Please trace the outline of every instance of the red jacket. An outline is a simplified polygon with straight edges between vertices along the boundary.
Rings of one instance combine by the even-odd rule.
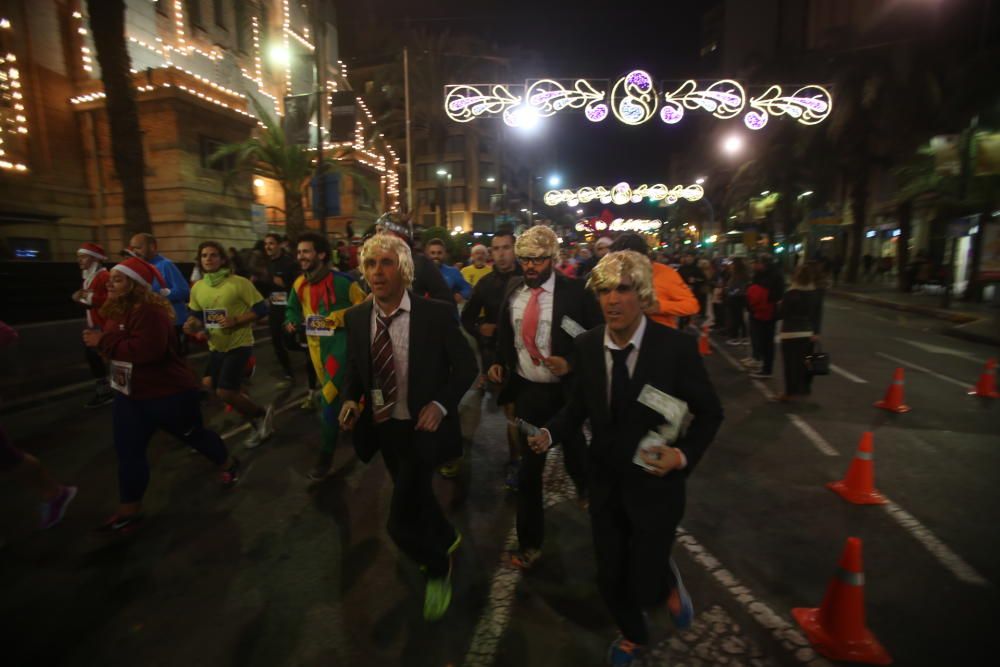
[[[750,285],[747,291],[747,299],[750,312],[753,319],[760,321],[770,321],[775,319],[775,304],[769,301],[769,291],[766,287],[755,283]]]
[[[89,280],[85,280],[83,284],[84,296],[81,302],[86,308],[88,326],[92,328],[103,328],[105,319],[100,314],[100,309],[107,300],[107,286],[110,276],[109,271],[101,267]]]
[[[198,380],[178,353],[176,334],[171,316],[163,307],[154,304],[142,303],[132,308],[122,320],[108,319],[103,326],[104,333],[97,348],[112,363],[111,374],[114,382],[116,368],[114,362],[131,363],[131,377],[129,397],[138,400],[164,397],[199,388]]]

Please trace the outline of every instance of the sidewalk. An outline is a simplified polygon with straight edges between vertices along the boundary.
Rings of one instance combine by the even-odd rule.
[[[952,324],[941,331],[947,335],[971,341],[1000,347],[1000,307],[990,303],[973,303],[961,301],[953,297],[949,308],[942,307],[942,295],[938,293],[902,293],[887,285],[842,285],[827,291],[831,295],[875,306],[919,314],[949,322]]]

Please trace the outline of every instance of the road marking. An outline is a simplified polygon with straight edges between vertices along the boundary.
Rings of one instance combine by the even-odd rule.
[[[877,355],[885,358],[912,369],[923,372],[942,380],[966,389],[971,389],[974,383],[972,382],[964,382],[938,373],[925,367],[913,363],[878,351]]]
[[[283,413],[300,404],[307,395],[307,393],[304,393],[292,399],[286,404],[275,410],[274,415],[284,414]],[[250,428],[249,422],[245,422],[242,424],[232,429],[221,435],[222,440],[226,440]]]
[[[788,414],[787,417],[806,437],[820,452],[827,456],[839,456],[840,454],[814,429],[799,416],[794,414]]]
[[[678,527],[677,543],[684,547],[693,560],[704,568],[715,580],[719,582],[742,607],[787,650],[801,663],[807,663],[812,667],[830,667],[831,663],[818,656],[800,630],[764,602],[758,599],[749,588],[745,586],[690,534],[682,528]]]
[[[510,565],[506,555],[518,546],[516,527],[509,532],[495,572],[491,580],[489,597],[485,609],[476,626],[463,663],[464,667],[489,667],[493,665],[499,645],[509,623],[515,601],[515,591],[523,575],[522,571]],[[543,474],[546,508],[575,496],[574,487],[567,474],[563,463],[562,448],[556,448],[549,451]]]
[[[896,340],[933,354],[938,354],[958,357],[972,362],[978,364],[982,362],[980,358],[973,354],[959,351],[949,347],[944,347],[903,338],[896,337]]]
[[[914,517],[895,503],[890,500],[883,507],[890,517],[926,547],[929,552],[948,570],[952,572],[959,580],[973,585],[989,587],[990,583],[986,579],[946,545]]]
[[[853,374],[836,365],[831,364],[831,370],[835,373],[853,382],[867,385],[868,381]]]

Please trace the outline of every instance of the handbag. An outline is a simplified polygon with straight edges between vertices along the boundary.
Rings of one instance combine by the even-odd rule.
[[[810,375],[829,375],[831,371],[831,361],[829,353],[823,352],[819,342],[813,346],[813,351],[805,356],[805,365]]]

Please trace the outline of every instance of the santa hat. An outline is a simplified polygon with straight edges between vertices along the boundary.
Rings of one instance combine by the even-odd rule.
[[[170,294],[170,290],[165,287],[166,283],[163,277],[156,267],[148,262],[136,257],[131,257],[121,262],[113,267],[112,271],[121,272],[131,279],[143,285],[152,291],[154,290],[152,284],[155,279],[163,288],[159,290],[159,294],[166,297]]]
[[[77,251],[76,255],[88,255],[100,260],[107,260],[107,257],[103,248],[97,244],[85,241]]]

